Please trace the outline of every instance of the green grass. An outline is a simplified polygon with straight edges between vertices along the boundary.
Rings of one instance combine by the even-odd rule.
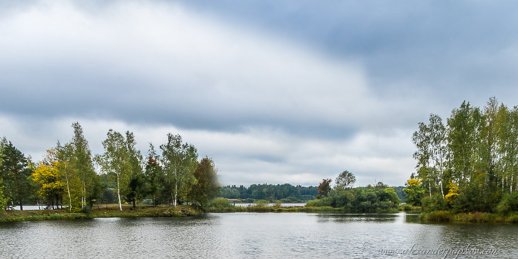
[[[398,209],[401,211],[413,213],[418,213],[422,212],[422,207],[420,206],[414,206],[407,204],[401,204]]]
[[[426,223],[518,223],[518,214],[516,213],[514,214],[504,215],[492,213],[477,212],[463,213],[453,213],[449,211],[432,211],[434,212],[421,213],[421,222]]]
[[[89,218],[87,214],[81,213],[71,213],[60,210],[53,211],[8,211],[0,214],[0,222],[13,222],[30,221],[53,220],[66,220],[85,219]]]
[[[112,208],[95,208],[90,213],[70,212],[63,210],[22,211],[7,211],[0,214],[0,222],[14,222],[29,221],[52,220],[72,220],[81,219],[104,218],[112,217],[127,218],[152,217],[177,217],[198,216],[202,214],[203,212],[190,206],[179,206],[175,207],[146,207],[133,210],[126,208],[122,211]]]

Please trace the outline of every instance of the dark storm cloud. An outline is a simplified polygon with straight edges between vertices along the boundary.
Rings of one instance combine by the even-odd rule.
[[[465,98],[481,103],[491,96],[500,96],[510,101],[518,96],[513,88],[518,80],[517,70],[516,48],[518,40],[518,19],[514,13],[518,5],[515,1],[335,1],[294,0],[290,1],[259,0],[253,1],[218,1],[197,0],[183,2],[209,13],[269,30],[274,30],[284,35],[288,35],[331,55],[358,59],[364,64],[373,88],[381,95],[410,88],[423,88],[433,97],[451,105],[457,105]]]

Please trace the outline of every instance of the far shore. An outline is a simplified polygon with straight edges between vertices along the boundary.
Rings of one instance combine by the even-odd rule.
[[[188,217],[197,217],[205,215],[208,213],[241,213],[245,212],[274,213],[335,213],[347,215],[369,215],[392,214],[398,211],[391,211],[375,213],[355,213],[347,212],[340,208],[324,207],[292,206],[293,207],[277,206],[264,206],[260,205],[252,206],[232,206],[221,208],[211,208],[203,210],[187,205],[180,205],[176,207],[168,206],[159,206],[155,207],[147,206],[140,206],[135,209],[128,205],[125,206],[123,211],[120,211],[115,204],[104,204],[94,206],[93,210],[86,212],[70,212],[64,209],[46,210],[11,210],[0,214],[0,223],[13,222],[54,220],[79,220],[99,218],[130,218],[163,217],[177,218]],[[419,214],[411,213],[413,215],[420,215],[419,219],[415,223],[435,224],[439,223],[458,224],[472,223],[479,224],[514,224],[518,223],[518,214],[512,214],[504,215],[493,213],[482,213],[478,212],[468,213],[453,213],[446,211],[436,211],[432,212],[424,212]]]

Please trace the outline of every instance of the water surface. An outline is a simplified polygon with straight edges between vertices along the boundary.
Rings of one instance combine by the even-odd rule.
[[[455,258],[456,253],[464,253],[457,258],[487,257],[492,258],[518,258],[517,240],[518,225],[452,225],[422,224],[414,223],[417,217],[402,213],[386,215],[351,215],[296,213],[215,213],[202,218],[191,219],[161,218],[123,219],[116,218],[70,221],[53,221],[0,224],[0,258],[187,258],[359,258],[383,258],[392,257],[433,258]],[[476,252],[486,253],[490,255],[472,254]]]

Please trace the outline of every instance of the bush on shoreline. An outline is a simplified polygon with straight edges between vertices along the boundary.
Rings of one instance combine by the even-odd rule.
[[[491,213],[481,212],[459,213],[453,213],[450,211],[440,210],[442,211],[438,211],[426,212],[421,214],[421,222],[426,223],[518,223],[518,214],[510,214],[506,215]]]
[[[30,211],[8,211],[0,214],[0,222],[14,222],[29,221],[52,220],[74,220],[81,219],[104,218],[112,217],[127,218],[152,217],[185,217],[198,216],[204,214],[200,210],[190,206],[179,206],[175,207],[150,207],[140,208],[133,210],[126,210],[122,211],[109,208],[101,209],[94,209],[87,213],[75,212],[68,212],[64,210],[52,210]]]

